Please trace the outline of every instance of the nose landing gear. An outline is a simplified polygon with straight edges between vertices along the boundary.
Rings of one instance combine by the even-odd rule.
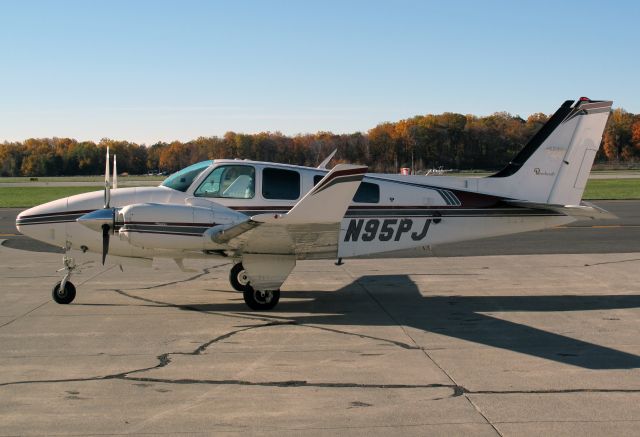
[[[52,296],[54,301],[59,304],[67,304],[71,303],[74,299],[76,295],[76,288],[71,282],[67,281],[63,285],[62,281],[57,283],[56,283],[52,290]]]
[[[57,271],[65,271],[65,274],[61,282],[56,283],[52,290],[52,297],[55,302],[59,304],[68,304],[72,302],[76,295],[76,289],[73,283],[69,280],[72,273],[77,267],[74,258],[63,255],[63,261],[64,267]]]

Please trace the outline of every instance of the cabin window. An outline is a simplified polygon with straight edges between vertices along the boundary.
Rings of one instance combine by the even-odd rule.
[[[264,199],[271,199],[294,200],[299,198],[300,194],[300,174],[296,171],[272,168],[265,168],[263,171],[262,192]]]
[[[354,196],[353,201],[359,203],[379,203],[380,195],[379,185],[371,183],[365,182],[361,182],[359,187]],[[325,175],[315,175],[313,181],[314,179],[314,186],[317,185],[324,176]]]
[[[374,183],[362,182],[359,187],[354,196],[353,201],[359,203],[379,203],[380,197],[380,192],[379,185]]]
[[[196,197],[230,198],[243,199],[249,199],[254,197],[255,191],[255,171],[254,167],[245,165],[224,165],[216,168],[211,172],[194,193]]]

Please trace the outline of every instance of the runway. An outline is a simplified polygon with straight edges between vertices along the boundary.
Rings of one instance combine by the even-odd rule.
[[[329,261],[300,262],[284,286],[277,311],[258,313],[247,310],[241,296],[229,288],[227,262],[188,262],[194,273],[179,272],[170,260],[155,262],[153,269],[89,267],[73,279],[79,295],[71,305],[57,305],[50,300],[50,288],[59,278],[60,254],[34,251],[26,237],[10,235],[0,249],[0,435],[173,435],[177,434],[346,435],[634,435],[640,425],[640,250],[638,243],[640,202],[598,202],[621,217],[613,222],[581,224],[523,235],[520,239],[449,248],[445,256],[423,259],[349,260],[340,267]],[[9,234],[13,211],[1,210],[0,233]],[[544,251],[548,254],[492,255],[495,250]],[[577,242],[590,253],[570,253]],[[471,248],[484,256],[468,256]]]

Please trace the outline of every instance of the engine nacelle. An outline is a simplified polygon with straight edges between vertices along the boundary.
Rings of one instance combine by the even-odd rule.
[[[201,206],[145,203],[129,205],[117,211],[116,224],[119,228],[119,236],[121,240],[126,241],[135,246],[148,249],[191,250],[215,250],[219,247],[212,247],[212,242],[210,238],[204,236],[204,232],[216,225],[227,225],[241,222],[247,219],[245,215],[212,202],[210,207]],[[225,248],[221,245],[219,249]]]

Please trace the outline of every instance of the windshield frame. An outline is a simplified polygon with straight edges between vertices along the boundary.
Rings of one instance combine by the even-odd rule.
[[[172,174],[163,181],[160,186],[163,186],[180,192],[187,193],[194,182],[198,179],[200,175],[214,164],[214,160],[208,160],[204,161],[201,161],[184,168]],[[185,180],[180,181],[181,177]]]

